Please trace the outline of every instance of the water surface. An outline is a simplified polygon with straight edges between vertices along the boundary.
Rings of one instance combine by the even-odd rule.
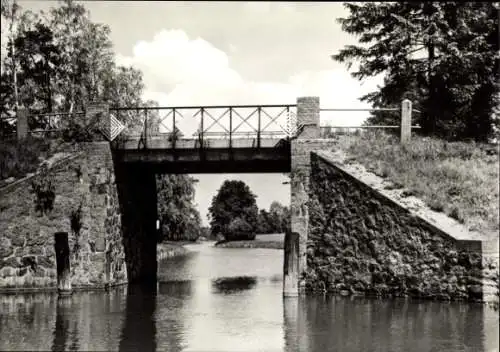
[[[282,250],[260,249],[212,248],[210,243],[188,246],[193,251],[189,256],[162,261],[159,267],[159,283],[153,291],[134,287],[123,287],[104,292],[74,293],[71,298],[59,299],[54,294],[41,294],[0,296],[0,350],[13,350],[170,351],[381,351],[488,351],[498,351],[498,313],[483,305],[400,300],[357,299],[319,296],[296,299],[283,299],[281,295],[283,256]]]

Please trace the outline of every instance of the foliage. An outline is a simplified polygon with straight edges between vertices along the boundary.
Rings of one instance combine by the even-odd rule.
[[[333,57],[336,61],[348,63],[349,69],[356,60],[360,66],[351,74],[360,80],[381,74],[385,77],[383,85],[376,91],[361,97],[362,101],[370,102],[376,107],[398,106],[403,98],[409,98],[422,113],[416,115],[415,122],[422,126],[423,133],[453,139],[473,139],[484,142],[494,134],[499,122],[493,115],[493,108],[498,104],[499,72],[498,11],[493,3],[481,2],[381,2],[375,3],[348,3],[344,5],[350,12],[349,17],[338,19],[344,31],[358,36],[360,45],[348,45]],[[396,113],[377,112],[368,120],[369,124],[398,124],[400,116]]]
[[[50,148],[49,142],[47,140],[35,138],[28,138],[22,141],[5,139],[0,141],[0,180],[2,180],[10,177],[19,178],[31,172],[35,172],[39,166],[40,158],[46,157]]]
[[[81,200],[76,208],[76,209],[71,210],[69,218],[70,218],[70,224],[73,234],[75,238],[73,249],[73,253],[78,256],[79,251],[80,247],[80,232],[83,224],[82,221],[82,209],[83,201]]]
[[[349,156],[377,174],[388,178],[397,187],[404,187],[408,194],[412,194],[422,199],[433,209],[442,211],[472,229],[487,233],[498,233],[499,225],[499,196],[498,181],[499,177],[498,158],[498,147],[478,143],[450,142],[428,137],[413,137],[411,144],[401,145],[397,138],[384,133],[366,132],[361,137],[340,139],[339,147],[345,150]]]
[[[37,127],[46,123],[37,114],[52,112],[64,112],[83,111],[87,103],[94,101],[106,101],[112,106],[139,106],[144,104],[141,98],[144,88],[142,72],[132,67],[116,66],[109,26],[92,22],[89,13],[83,5],[70,0],[66,0],[46,13],[35,13],[24,11],[17,3],[14,16],[9,11],[12,6],[9,1],[2,1],[2,18],[15,24],[9,33],[7,56],[2,58],[2,83],[0,111],[2,117],[14,117],[17,104],[27,107],[31,113],[30,128]],[[132,131],[142,128],[143,120],[134,112],[120,112],[117,117]],[[61,121],[61,125],[78,127],[73,115],[68,115],[69,121]],[[0,129],[13,129],[2,121]],[[78,133],[69,133],[66,137],[76,136],[81,137]]]
[[[194,179],[186,175],[160,175],[157,179],[158,212],[161,226],[159,238],[159,241],[170,240],[174,241],[185,240],[196,240],[201,234],[201,218],[193,203],[195,191],[194,186]]]
[[[242,229],[236,235],[241,235],[244,237],[248,237],[247,233],[255,234],[257,221],[258,211],[256,203],[256,197],[251,191],[249,187],[243,181],[235,180],[226,180],[213,198],[209,208],[209,212],[211,231],[213,235],[221,234],[227,240],[232,239],[236,239],[235,234],[231,234],[231,224],[233,220],[238,219],[242,220],[232,225],[234,228]],[[250,227],[248,229],[244,223]]]
[[[237,218],[232,219],[228,226],[228,232],[224,239],[229,241],[240,240],[255,240],[255,234],[254,229],[248,222],[238,216]]]
[[[35,203],[35,210],[42,215],[48,214],[51,210],[52,211],[55,199],[55,187],[52,178],[51,174],[49,173],[48,166],[44,163],[41,167],[39,171],[39,175],[32,181],[31,188],[32,193],[34,193],[35,197],[34,201]]]
[[[291,214],[289,208],[280,204],[279,202],[275,201],[271,203],[269,211],[262,209],[259,212],[257,224],[257,232],[262,234],[285,233],[291,229],[291,225],[290,222],[291,218]]]

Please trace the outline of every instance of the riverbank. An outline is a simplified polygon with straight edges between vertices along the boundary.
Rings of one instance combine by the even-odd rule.
[[[222,241],[216,242],[214,246],[220,248],[257,248],[278,249],[284,249],[284,241],[274,241],[252,240],[246,241]]]
[[[171,241],[165,241],[157,245],[157,259],[159,260],[186,255],[190,251],[184,247],[185,245],[195,243],[197,242],[181,241],[177,242]]]
[[[498,145],[462,142],[449,142],[433,138],[425,138],[414,135],[410,144],[401,146],[397,138],[383,132],[374,131],[357,136],[338,136],[338,147],[346,153],[348,163],[360,163],[370,171],[392,182],[391,189],[406,188],[405,195],[419,197],[434,211],[442,212],[473,230],[498,238],[499,224],[499,196],[498,185],[499,175],[498,162],[499,152]]]

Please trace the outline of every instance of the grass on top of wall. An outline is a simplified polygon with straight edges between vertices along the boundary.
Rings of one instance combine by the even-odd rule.
[[[489,234],[499,232],[499,154],[498,145],[488,145],[469,142],[449,142],[433,138],[414,136],[409,144],[401,145],[398,137],[379,131],[371,131],[357,135],[339,137],[339,145],[346,153],[350,160],[358,162],[374,173],[391,181],[398,188],[405,188],[408,194],[421,198],[431,209],[442,212],[464,224],[470,229]]]
[[[36,171],[41,161],[40,158],[47,158],[50,153],[50,141],[42,138],[35,138],[29,137],[20,141],[13,139],[0,140],[0,181],[11,177],[18,178],[24,177],[29,173]]]

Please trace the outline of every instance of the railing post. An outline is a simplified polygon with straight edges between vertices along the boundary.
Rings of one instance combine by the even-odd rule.
[[[203,148],[204,142],[203,138],[204,132],[204,108],[201,108],[201,119],[200,140],[201,138],[200,144],[201,142],[200,148]]]
[[[173,136],[172,143],[173,149],[175,149],[176,143],[177,137],[178,139],[178,134],[176,128],[176,110],[177,109],[173,108],[173,127],[172,132],[173,130]]]
[[[28,111],[27,109],[23,107],[19,107],[16,114],[17,116],[17,140],[21,140],[27,137],[28,131]]]
[[[144,128],[145,140],[144,144],[145,148],[148,148],[148,111],[149,110],[145,109],[145,121]]]
[[[401,115],[400,138],[400,142],[403,144],[409,142],[411,138],[412,110],[412,102],[407,99],[403,99],[401,106]]]
[[[232,148],[232,122],[233,124],[232,117],[232,107],[230,107],[229,110],[229,148]]]
[[[258,122],[257,139],[257,148],[260,148],[261,144],[261,110],[263,108],[259,107],[258,108]]]

